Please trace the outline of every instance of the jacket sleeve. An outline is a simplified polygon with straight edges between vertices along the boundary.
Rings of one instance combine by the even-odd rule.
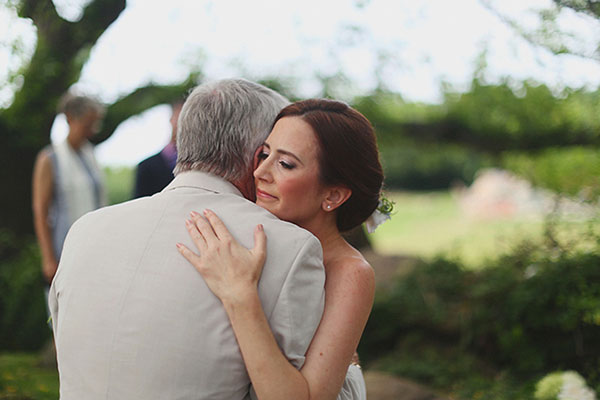
[[[50,311],[50,315],[52,326],[54,336],[56,337],[57,332],[58,312],[58,303],[56,293],[56,289],[54,283],[56,280],[56,278],[50,288],[48,298],[48,306]]]
[[[324,295],[325,273],[322,261],[322,251],[320,243],[315,237],[310,236],[301,248],[295,258],[283,285],[269,322],[276,340],[281,349],[288,359],[299,370],[305,362],[305,354],[322,317],[324,305]]]

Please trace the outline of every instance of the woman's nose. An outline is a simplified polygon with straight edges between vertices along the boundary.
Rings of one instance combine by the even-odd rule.
[[[269,165],[268,160],[264,160],[260,162],[259,162],[256,169],[254,171],[254,177],[257,179],[265,181],[269,181],[271,179],[271,175],[269,172],[268,163]]]

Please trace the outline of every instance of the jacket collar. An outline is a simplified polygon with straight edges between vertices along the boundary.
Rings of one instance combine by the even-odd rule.
[[[215,193],[232,194],[243,197],[242,193],[233,184],[219,176],[209,173],[197,171],[186,171],[177,175],[172,181],[163,191],[173,190],[179,188],[195,188],[210,191]]]

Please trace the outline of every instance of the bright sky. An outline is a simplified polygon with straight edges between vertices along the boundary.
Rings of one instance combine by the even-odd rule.
[[[247,1],[239,0],[190,1],[186,0],[128,0],[126,9],[95,46],[76,88],[109,102],[147,82],[173,83],[184,79],[192,67],[199,65],[209,78],[278,76],[296,79],[302,97],[317,96],[319,87],[315,75],[331,75],[341,70],[350,78],[352,85],[341,88],[339,95],[347,100],[353,95],[366,93],[377,85],[376,70],[385,86],[400,93],[409,101],[440,102],[440,85],[443,80],[465,90],[472,77],[478,55],[487,50],[487,77],[492,81],[506,75],[518,80],[533,79],[557,87],[567,86],[596,88],[600,83],[600,63],[571,56],[556,57],[543,50],[534,48],[481,4],[483,0],[446,1],[442,0],[305,0],[301,2],[274,0]],[[133,165],[161,149],[170,137],[168,106],[159,106],[122,124],[109,140],[97,147],[97,156],[103,165]],[[534,27],[537,21],[535,10],[547,7],[551,0],[496,0],[491,3],[502,13],[516,19],[526,27]],[[597,21],[579,18],[567,12],[559,21],[562,29],[570,30],[591,41],[579,43],[583,48],[597,45],[600,37],[600,25]],[[76,18],[83,0],[54,0],[65,18]],[[0,38],[9,29],[19,32],[25,45],[35,36],[29,24],[23,22],[0,28]],[[59,116],[53,129],[53,141],[66,136],[66,121]],[[8,58],[0,47],[0,65]],[[378,61],[383,57],[387,60],[382,66]]]

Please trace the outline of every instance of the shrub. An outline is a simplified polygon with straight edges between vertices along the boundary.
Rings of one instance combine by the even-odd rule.
[[[378,294],[359,349],[362,360],[367,364],[377,362],[379,366],[383,355],[385,368],[433,384],[448,392],[458,390],[455,385],[474,385],[471,379],[476,372],[493,387],[496,374],[503,372],[509,381],[513,379],[532,390],[531,384],[545,374],[557,370],[576,370],[597,389],[600,384],[600,297],[600,239],[592,250],[575,251],[556,243],[554,238],[536,243],[523,243],[507,255],[500,257],[479,270],[466,270],[458,260],[442,258],[423,263],[399,279],[392,289]],[[442,354],[448,354],[457,363],[451,368],[436,368],[444,363]],[[422,359],[415,367],[407,366],[406,359]]]
[[[595,148],[577,147],[569,147],[565,148],[555,148],[547,149],[536,154],[531,154],[511,152],[503,156],[503,162],[504,167],[524,177],[535,185],[547,188],[555,192],[562,193],[573,196],[580,196],[585,200],[592,201],[600,197],[600,150]]]
[[[444,105],[448,114],[442,119],[451,123],[455,127],[445,135],[445,139],[456,140],[483,150],[497,153],[507,150],[531,150],[562,146],[579,145],[598,145],[600,141],[600,119],[597,112],[600,102],[600,91],[573,90],[569,89],[557,94],[546,86],[531,82],[514,82],[507,80],[498,85],[489,85],[475,78],[469,91],[464,93],[446,91]]]
[[[585,380],[577,373],[573,371],[568,371],[564,372],[555,372],[546,376],[537,383],[534,396],[536,400],[596,400],[595,394],[586,384]]]
[[[431,144],[427,146],[417,145],[409,141],[402,141],[392,144],[380,145],[380,153],[384,170],[386,187],[395,189],[410,190],[434,190],[447,189],[459,182],[465,185],[471,184],[478,170],[491,164],[484,155],[456,146]]]
[[[46,322],[48,318],[44,296],[44,285],[40,267],[41,261],[37,244],[32,238],[28,241],[21,243],[19,247],[13,243],[14,239],[7,235],[2,235],[3,246],[19,248],[17,254],[0,262],[0,350],[7,350],[29,351],[39,349],[52,334]]]

